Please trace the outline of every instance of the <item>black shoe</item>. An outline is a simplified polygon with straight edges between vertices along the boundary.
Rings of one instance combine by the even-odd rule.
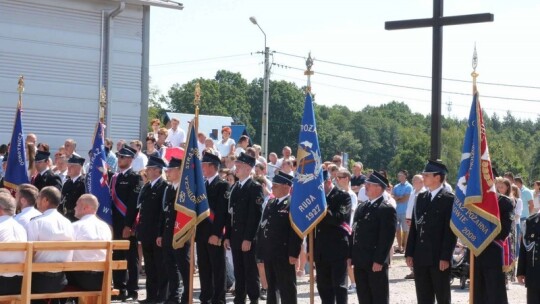
[[[127,299],[131,299],[133,301],[137,301],[138,299],[138,292],[136,291],[130,291],[132,292],[128,292],[127,297]]]
[[[111,301],[118,301],[125,302],[128,296],[126,290],[121,290],[118,295],[114,295],[111,297]]]
[[[262,300],[266,300],[267,298],[267,290],[265,289],[261,289],[260,292],[260,299]]]
[[[159,303],[153,300],[147,299],[143,300],[139,300],[138,303],[143,304],[152,304]]]

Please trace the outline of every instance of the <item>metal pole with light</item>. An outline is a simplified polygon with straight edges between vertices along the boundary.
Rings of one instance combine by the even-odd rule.
[[[264,65],[263,95],[262,117],[261,140],[261,151],[264,157],[268,157],[268,124],[269,102],[269,78],[270,74],[269,55],[269,48],[266,43],[266,35],[265,33],[258,23],[255,17],[251,16],[249,19],[252,23],[258,26],[264,36],[265,45],[264,54],[265,58]]]

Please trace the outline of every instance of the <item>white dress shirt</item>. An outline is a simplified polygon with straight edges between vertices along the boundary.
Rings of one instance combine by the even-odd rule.
[[[148,162],[148,158],[144,153],[140,152],[138,152],[134,158],[132,162],[132,168],[135,173],[138,173],[145,168]]]
[[[14,217],[15,220],[24,227],[26,228],[27,225],[30,221],[33,218],[41,215],[42,213],[35,208],[34,206],[30,206],[25,208],[18,214]]]
[[[366,190],[365,187],[363,187],[359,190],[358,195],[358,201],[360,202],[364,202],[368,200],[369,199],[366,194]]]
[[[41,216],[40,216],[30,221],[26,227],[27,231],[28,241],[72,241],[74,238],[74,234],[72,225],[70,221],[58,212],[56,208],[46,210]],[[56,251],[49,250],[45,251],[37,251],[34,256],[34,262],[65,262],[72,261],[73,254],[73,250],[62,250]]]
[[[413,189],[413,191],[412,195],[409,196],[409,199],[407,204],[406,215],[406,219],[412,219],[414,207],[416,203],[417,198],[419,194],[424,192],[427,191],[425,187],[423,187],[418,191],[417,191]]]
[[[12,216],[4,215],[0,217],[0,243],[13,242],[27,242],[27,237],[26,232],[22,225],[20,225]],[[24,263],[25,257],[25,251],[13,251],[11,252],[7,251],[0,253],[0,264],[19,263]],[[12,277],[18,275],[22,275],[22,273],[0,273],[0,276],[8,277]]]
[[[168,136],[166,140],[166,141],[170,142],[173,147],[179,147],[180,145],[181,144],[185,142],[185,132],[179,127],[178,126],[176,131],[175,131],[171,128],[172,129],[168,129]]]
[[[93,214],[84,215],[79,221],[72,223],[74,234],[74,240],[79,241],[108,241],[112,240],[111,228],[103,221]],[[75,250],[73,253],[73,261],[104,261],[106,257],[106,249],[101,250]]]

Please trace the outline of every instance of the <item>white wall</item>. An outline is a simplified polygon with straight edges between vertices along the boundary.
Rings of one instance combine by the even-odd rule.
[[[101,27],[101,10],[113,10],[118,6],[118,2],[105,1],[41,0],[0,0],[0,143],[6,143],[10,139],[17,100],[17,81],[20,74],[25,75],[26,89],[23,100],[23,120],[25,133],[37,133],[38,142],[47,142],[54,152],[68,138],[74,138],[78,143],[78,152],[84,156],[91,146],[93,134],[98,115]],[[112,80],[110,111],[113,123],[109,126],[112,138],[139,138],[139,129],[141,94],[142,20],[142,6],[127,5],[125,11],[114,19],[113,35]]]

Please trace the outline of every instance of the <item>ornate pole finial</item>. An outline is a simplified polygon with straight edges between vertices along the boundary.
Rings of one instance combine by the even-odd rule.
[[[107,100],[106,89],[103,87],[102,86],[100,90],[99,109],[99,119],[104,125],[105,121],[105,110],[107,102]]]
[[[307,77],[307,89],[306,89],[308,93],[311,93],[311,83],[310,78],[314,73],[311,69],[313,65],[313,61],[314,62],[311,56],[311,52],[309,52],[308,57],[306,61],[306,65],[307,69],[304,73]]]
[[[475,43],[472,62],[473,71],[471,74],[471,75],[473,78],[473,94],[475,93],[477,89],[476,84],[476,80],[479,75],[476,71],[476,70],[478,63],[478,58],[476,46],[476,43]]]
[[[199,114],[199,109],[201,92],[200,85],[198,81],[195,85],[194,99],[195,111],[195,128],[198,133]]]
[[[18,107],[20,108],[22,105],[22,95],[25,89],[24,82],[24,77],[22,74],[19,78],[18,83],[18,92],[19,96],[18,101]]]

